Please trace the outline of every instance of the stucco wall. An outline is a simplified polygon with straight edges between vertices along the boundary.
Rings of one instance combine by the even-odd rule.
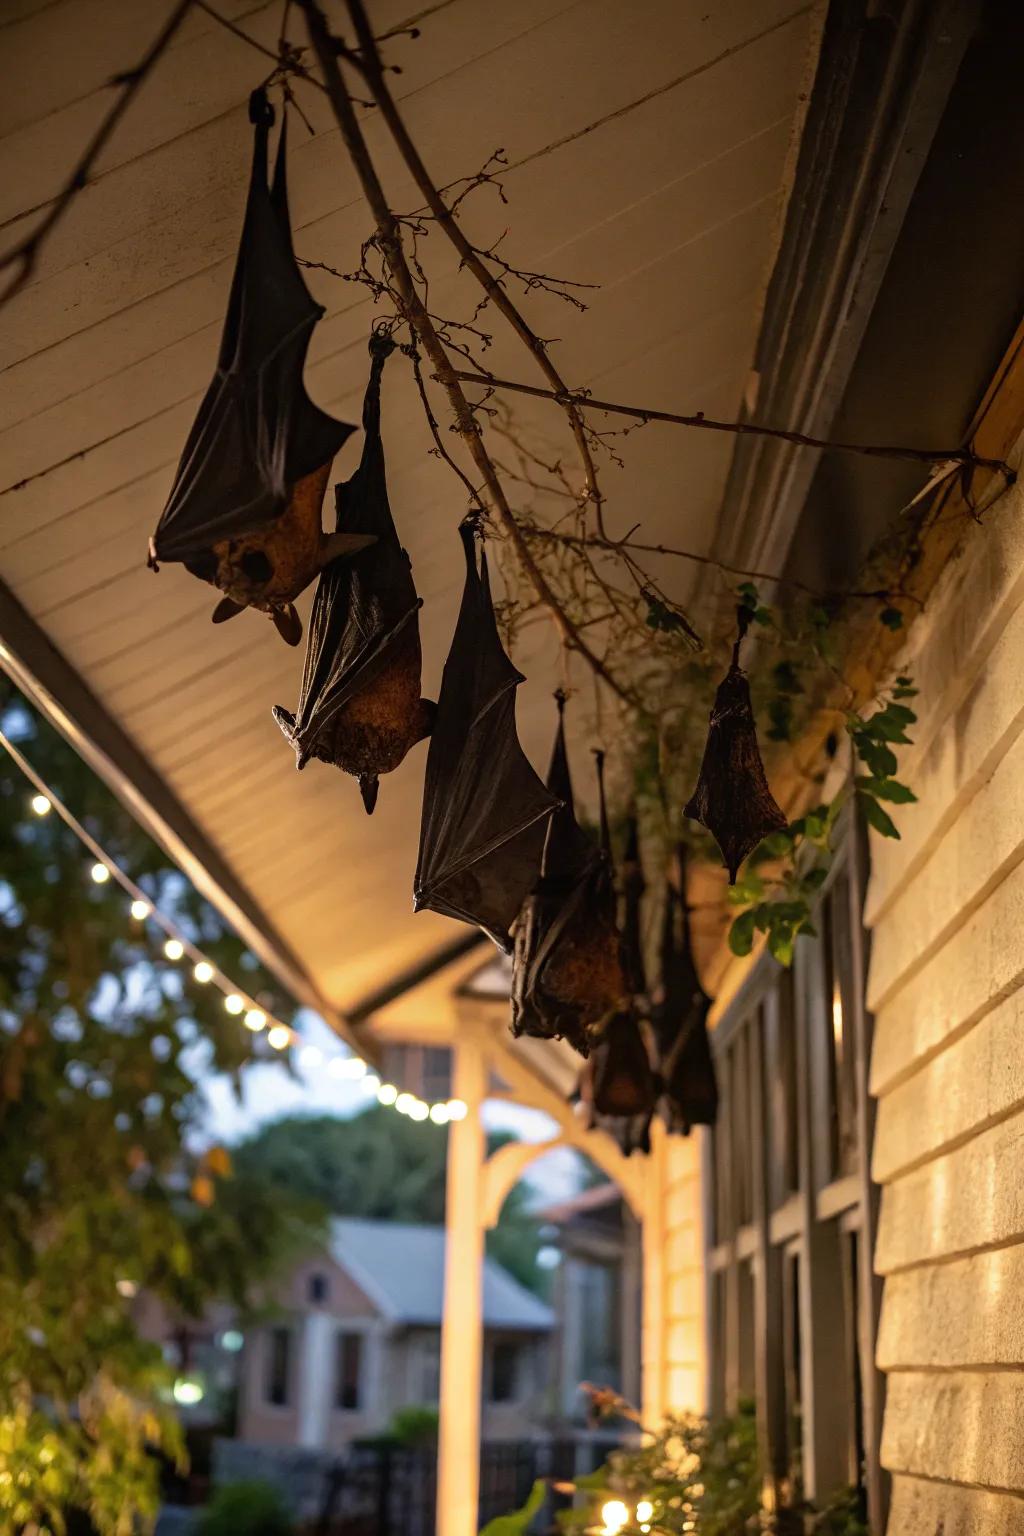
[[[1024,1531],[1024,1483],[1024,991],[1024,497],[1018,487],[989,512],[911,633],[906,665],[920,688],[915,746],[901,757],[901,775],[920,797],[917,805],[899,808],[900,843],[873,838],[867,920],[873,932],[868,1002],[876,1016],[871,1087],[879,1102],[872,1172],[883,1187],[875,1261],[885,1281],[877,1359],[889,1378],[881,1459],[894,1475],[891,1536],[973,1536]]]

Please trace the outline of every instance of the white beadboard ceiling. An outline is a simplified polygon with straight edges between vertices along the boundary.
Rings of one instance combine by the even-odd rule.
[[[47,244],[32,282],[0,316],[0,576],[186,807],[334,1005],[344,1008],[456,935],[452,923],[410,910],[425,745],[382,783],[376,815],[366,818],[354,781],[319,763],[299,775],[269,708],[295,704],[301,661],[257,614],[212,628],[213,591],[174,566],[150,573],[145,554],[193,414],[213,367],[245,195],[251,141],[246,98],[269,64],[199,10],[192,13],[124,119],[90,183]],[[442,0],[420,11],[421,39],[388,43],[397,100],[438,184],[475,172],[501,147],[507,206],[482,189],[465,206],[472,236],[485,245],[509,228],[503,252],[518,264],[596,285],[584,315],[546,294],[527,294],[522,305],[571,385],[661,408],[735,415],[744,392],[817,34],[816,7],[779,0],[544,0]],[[0,245],[11,243],[52,197],[111,99],[104,83],[138,59],[172,7],[169,0],[0,0]],[[462,585],[455,527],[466,501],[459,483],[434,459],[405,360],[395,357],[385,374],[384,425],[392,505],[423,598],[424,692],[435,696]],[[731,442],[724,437],[650,427],[619,441],[624,466],[603,469],[611,529],[641,522],[646,537],[707,549],[716,528]],[[290,122],[290,184],[299,256],[350,271],[371,225],[323,97],[296,86],[315,133]],[[364,289],[314,270],[309,283],[328,312],[314,336],[306,382],[318,404],[357,422],[373,310]],[[520,694],[521,736],[539,767],[548,755],[556,663],[546,626],[534,628],[518,661],[530,677]],[[468,317],[477,296],[440,234],[426,241],[434,311]],[[519,399],[514,418],[572,466],[571,444],[558,408]],[[373,114],[363,120],[396,207],[413,210],[420,202]],[[283,6],[215,0],[221,12],[273,47]],[[524,349],[490,316],[493,370],[541,383]],[[408,19],[411,0],[374,0],[370,16],[381,33]],[[335,465],[346,476],[359,453],[357,435]]]

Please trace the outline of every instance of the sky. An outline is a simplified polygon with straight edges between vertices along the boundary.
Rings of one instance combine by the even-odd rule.
[[[347,1116],[365,1107],[367,1100],[359,1082],[340,1080],[328,1074],[323,1063],[311,1069],[303,1067],[296,1050],[291,1072],[280,1057],[252,1063],[242,1072],[242,1098],[238,1099],[232,1080],[225,1074],[204,1074],[201,1079],[208,1106],[208,1128],[212,1139],[231,1144],[251,1134],[265,1123],[293,1114]],[[580,1160],[569,1148],[559,1148],[542,1156],[529,1170],[526,1181],[536,1193],[538,1205],[558,1201],[575,1193],[580,1187]],[[502,1101],[489,1101],[484,1107],[484,1122],[487,1130],[507,1130],[526,1142],[546,1141],[558,1133],[554,1122],[542,1112]],[[304,1011],[297,1022],[305,1041],[337,1054],[337,1036],[314,1014]]]

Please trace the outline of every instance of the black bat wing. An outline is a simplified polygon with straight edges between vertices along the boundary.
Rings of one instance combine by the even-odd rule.
[[[377,335],[371,338],[371,369],[363,407],[364,443],[360,463],[350,480],[336,488],[336,530],[373,536],[376,542],[352,557],[334,560],[320,575],[312,609],[298,709],[294,718],[279,708],[274,714],[296,749],[301,764],[309,754],[310,744],[348,700],[367,686],[387,660],[395,642],[417,618],[421,602],[416,591],[408,555],[401,545],[389,505],[380,424],[380,382],[385,360],[394,346],[388,337]]]
[[[492,604],[485,555],[477,566],[472,527],[466,522],[460,528],[466,561],[466,578],[458,621],[446,664],[428,756],[418,862],[415,880],[415,904],[481,927],[506,953],[511,949],[509,930],[537,876],[548,819],[558,802],[535,773],[519,744],[515,719],[515,695],[522,678],[501,645]]]
[[[285,127],[281,132],[272,187],[267,182],[268,137],[274,114],[262,89],[250,98],[250,116],[255,126],[253,159],[247,205],[215,375],[204,397],[182,453],[174,483],[151,544],[155,559],[181,561],[199,556],[220,540],[253,532],[284,511],[293,485],[329,462],[355,428],[333,419],[313,404],[305,390],[303,374],[311,332],[324,312],[308,291],[293,252],[287,199]]]

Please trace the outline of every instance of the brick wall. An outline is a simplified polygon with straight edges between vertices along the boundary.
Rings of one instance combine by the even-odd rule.
[[[877,1359],[889,1378],[881,1459],[894,1476],[890,1536],[1024,1536],[1024,1099],[1024,499],[1019,488],[1002,499],[948,571],[926,614],[911,631],[907,665],[921,690],[914,749],[905,749],[900,771],[919,795],[918,805],[900,808],[901,842],[874,839],[867,919],[873,935],[868,1001],[876,1016],[871,1087],[879,1102],[872,1172],[883,1187],[875,1267],[885,1279]]]

